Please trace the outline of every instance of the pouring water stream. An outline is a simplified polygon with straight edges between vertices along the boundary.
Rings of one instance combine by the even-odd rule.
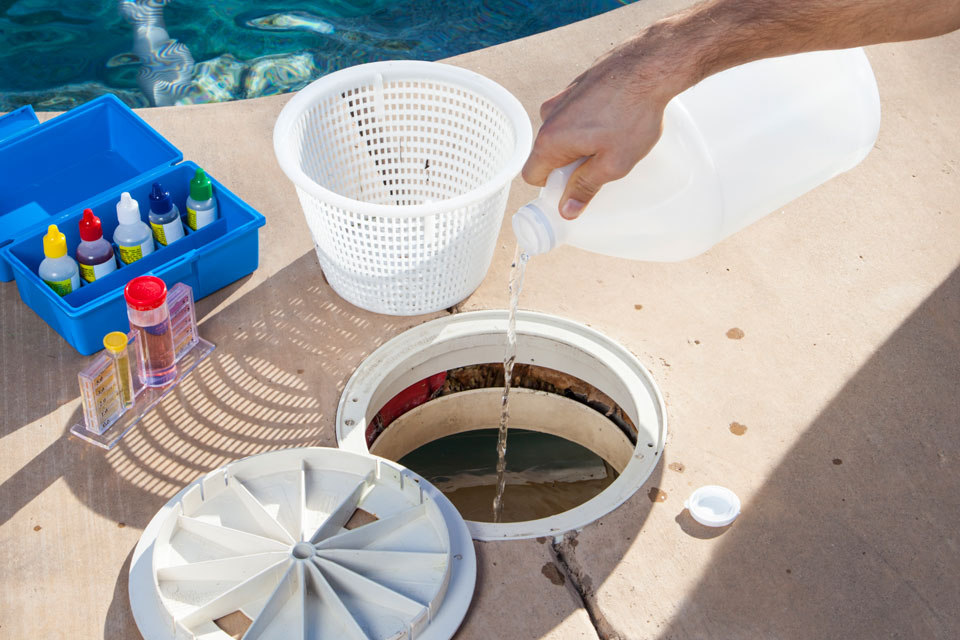
[[[516,316],[526,266],[529,256],[518,244],[512,264],[508,290],[510,298],[507,332],[507,347],[504,359],[504,391],[502,396],[497,448],[498,455],[497,468],[497,487],[493,505],[494,523],[501,522],[503,504],[503,495],[505,487],[506,453],[509,415],[509,394],[511,387],[512,375],[517,353]]]

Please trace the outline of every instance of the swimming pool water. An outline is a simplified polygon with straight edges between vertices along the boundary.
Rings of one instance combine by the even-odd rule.
[[[518,0],[345,0],[261,2],[246,0],[72,0],[69,4],[52,0],[0,0],[0,112],[31,103],[38,110],[65,110],[105,93],[114,93],[131,107],[215,102],[295,91],[321,75],[355,64],[385,59],[438,59],[537,33],[614,9],[629,0],[524,1]]]

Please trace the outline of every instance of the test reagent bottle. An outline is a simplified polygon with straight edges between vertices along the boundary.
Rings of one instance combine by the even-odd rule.
[[[66,236],[52,223],[48,228],[48,232],[43,238],[43,248],[45,259],[39,264],[38,275],[55,293],[62,297],[80,288],[81,284],[77,263],[67,253]]]
[[[80,274],[84,281],[91,283],[116,270],[116,263],[113,249],[110,243],[103,238],[101,221],[89,208],[84,210],[79,226],[81,241],[76,251],[76,258],[79,265]]]
[[[195,231],[213,222],[217,217],[217,204],[213,196],[211,182],[202,168],[198,168],[193,178],[190,182],[190,194],[186,202],[187,218],[187,223],[191,230]]]
[[[113,241],[118,247],[120,260],[125,264],[130,264],[155,251],[152,229],[142,220],[138,202],[130,196],[129,192],[122,192],[120,201],[116,205],[118,225],[114,232]]]
[[[166,246],[184,236],[184,232],[180,217],[179,208],[172,202],[169,191],[164,190],[160,182],[154,182],[149,196],[150,206],[149,219],[155,240],[162,246]]]

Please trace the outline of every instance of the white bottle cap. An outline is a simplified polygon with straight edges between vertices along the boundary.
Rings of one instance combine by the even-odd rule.
[[[128,192],[122,192],[121,198],[116,207],[118,223],[122,225],[127,225],[142,221],[139,205],[137,201],[131,197]]]
[[[512,226],[519,245],[524,250],[531,256],[548,252],[556,246],[556,240],[552,227],[546,215],[533,203],[529,203],[518,210],[512,218]]]
[[[721,527],[729,525],[736,519],[740,512],[741,506],[740,500],[734,492],[727,488],[715,485],[706,485],[695,490],[684,504],[689,511],[694,520],[703,525],[711,527]]]

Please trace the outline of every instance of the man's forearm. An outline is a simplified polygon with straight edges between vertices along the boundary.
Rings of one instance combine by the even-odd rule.
[[[560,201],[560,214],[567,218],[576,218],[603,185],[626,175],[653,147],[661,133],[664,108],[673,97],[708,76],[754,60],[818,50],[847,48],[884,42],[918,39],[940,35],[960,28],[960,0],[710,0],[658,22],[608,52],[541,107],[542,125],[522,175],[530,184],[543,185],[550,171],[584,157],[588,159],[572,173]]]
[[[923,2],[907,2],[903,0],[710,0],[655,24],[636,39],[641,54],[659,57],[665,74],[670,74],[676,93],[708,76],[731,67],[758,59],[824,49],[838,49],[887,42],[919,39],[941,35],[960,28],[960,0],[927,0]]]

